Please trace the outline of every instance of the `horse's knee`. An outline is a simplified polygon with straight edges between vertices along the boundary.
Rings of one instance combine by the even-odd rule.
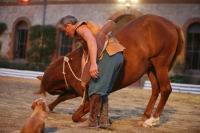
[[[172,91],[172,89],[170,85],[168,85],[168,86],[162,89],[161,90],[161,95],[165,95],[166,96],[170,95],[170,94]]]
[[[159,91],[152,91],[152,97],[158,97],[159,95]]]
[[[73,114],[72,116],[72,120],[75,122],[80,122],[81,120],[81,116],[78,114]]]
[[[89,106],[80,105],[78,109],[76,110],[72,116],[72,120],[75,122],[83,121],[83,118],[82,117],[89,112]]]
[[[82,112],[75,112],[72,116],[72,120],[75,122],[79,122],[87,120],[82,117],[86,114]]]

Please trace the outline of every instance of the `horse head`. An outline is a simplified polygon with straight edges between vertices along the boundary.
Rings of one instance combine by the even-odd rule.
[[[81,84],[81,81],[77,80],[80,78],[81,74],[81,69],[80,71],[81,65],[82,50],[83,49],[79,48],[65,56],[60,57],[49,65],[45,71],[43,76],[39,76],[37,77],[40,81],[41,79],[40,89],[37,93],[37,94],[41,94],[42,92],[45,96],[45,92],[47,92],[53,95],[59,95],[66,92],[68,90],[73,88],[78,95],[83,95],[84,88],[83,87]]]

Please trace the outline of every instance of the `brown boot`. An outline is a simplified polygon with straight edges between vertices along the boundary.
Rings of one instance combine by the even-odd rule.
[[[102,98],[102,103],[100,113],[99,123],[99,127],[105,129],[110,129],[111,128],[111,124],[109,120],[108,111],[108,100],[107,96],[104,98]]]
[[[91,96],[89,100],[90,100],[90,112],[89,117],[86,121],[76,125],[76,127],[98,127],[97,117],[99,113],[100,105],[100,95],[97,95],[95,94]]]

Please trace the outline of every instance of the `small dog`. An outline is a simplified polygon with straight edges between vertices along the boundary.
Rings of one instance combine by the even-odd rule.
[[[49,111],[49,109],[47,105],[45,100],[41,98],[37,99],[32,103],[31,109],[32,108],[34,110],[30,117],[29,117],[24,125],[21,130],[21,133],[44,133],[45,129],[45,119],[47,118],[47,114]]]

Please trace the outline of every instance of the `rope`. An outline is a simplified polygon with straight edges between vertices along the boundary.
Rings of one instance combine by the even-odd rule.
[[[63,70],[62,74],[63,72],[65,82],[67,87],[69,86],[66,79],[65,67],[65,63],[66,61],[68,65],[71,72],[76,79],[81,82],[82,80],[77,77],[72,69],[70,64],[69,63],[69,58],[65,56],[64,57],[63,66]],[[86,97],[86,91],[84,91],[83,97],[81,103],[81,105],[83,105],[85,101]],[[88,62],[88,58],[87,56],[87,60]]]
[[[68,89],[69,86],[66,78],[65,67],[65,61],[63,61],[63,72],[62,72],[64,76],[65,83]]]
[[[86,64],[88,63],[89,59],[89,55],[87,53],[87,57],[84,65],[81,72],[81,78],[83,76],[83,72]]]
[[[76,79],[81,82],[82,80],[75,75],[74,71],[72,70],[71,65],[69,64],[69,58],[65,56],[64,56],[64,62],[67,62],[68,65],[71,72]],[[65,73],[64,71],[63,71]],[[65,63],[64,63],[65,64]],[[64,69],[63,70],[64,70]],[[65,75],[65,74],[64,74]]]
[[[80,106],[81,104],[82,106],[85,102],[86,96],[86,91],[85,89],[81,102]]]

